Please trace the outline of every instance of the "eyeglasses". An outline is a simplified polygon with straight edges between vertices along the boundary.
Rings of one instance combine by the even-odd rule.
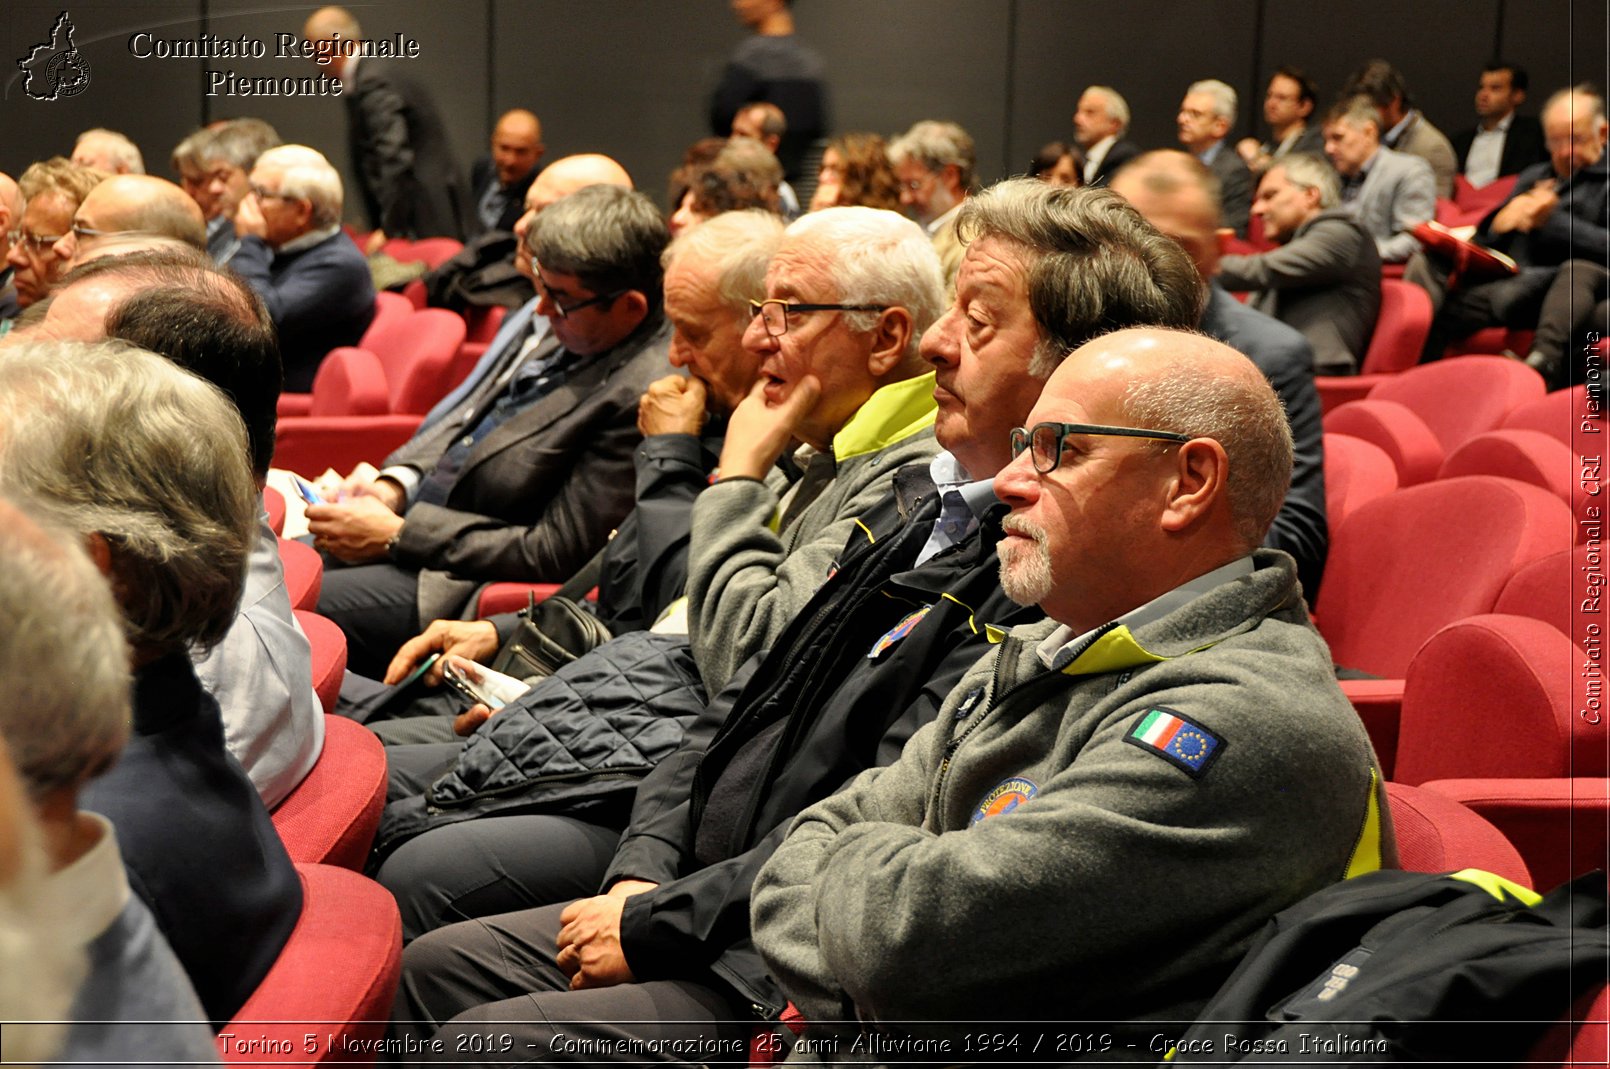
[[[560,299],[541,277],[540,267],[534,255],[530,261],[532,272],[538,291],[554,308],[555,318],[564,319],[586,308],[611,302],[628,292],[630,288],[624,288],[571,303],[562,303]]]
[[[8,232],[6,236],[11,245],[32,249],[37,254],[41,255],[49,251],[52,246],[61,239],[61,235],[52,236],[31,234],[19,227]]]
[[[790,316],[819,311],[883,311],[889,309],[887,305],[830,303],[794,303],[781,299],[770,299],[762,301],[749,301],[751,318],[760,317],[768,335],[775,338],[780,337],[787,333]]]
[[[82,239],[109,236],[120,232],[93,228],[74,222],[69,231],[77,238]]]
[[[270,190],[255,184],[251,184],[248,189],[252,195],[259,200],[275,199],[280,200],[305,200],[306,198],[292,196]]]
[[[1012,430],[1010,436],[1012,456],[1016,458],[1026,450],[1031,450],[1035,471],[1046,475],[1056,469],[1060,461],[1064,439],[1071,434],[1129,437],[1183,443],[1193,440],[1192,436],[1171,432],[1122,427],[1053,422],[1042,422],[1030,428],[1017,428]]]

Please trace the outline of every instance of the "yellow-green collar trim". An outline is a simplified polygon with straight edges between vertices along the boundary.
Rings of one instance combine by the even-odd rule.
[[[1172,658],[1151,652],[1139,644],[1126,625],[1119,625],[1104,633],[1091,643],[1072,661],[1059,670],[1068,675],[1095,675],[1165,661]],[[1210,642],[1187,652],[1194,653],[1217,644]]]
[[[875,391],[848,422],[834,436],[832,445],[835,462],[842,462],[853,457],[876,452],[932,426],[937,415],[934,398],[935,374],[931,373],[887,385]]]

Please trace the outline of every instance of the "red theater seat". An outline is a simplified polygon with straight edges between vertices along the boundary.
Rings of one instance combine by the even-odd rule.
[[[1426,790],[1389,781],[1386,786],[1401,866],[1407,871],[1440,873],[1476,867],[1531,888],[1531,876],[1521,856],[1500,830],[1451,798]]]
[[[1540,890],[1551,889],[1570,879],[1597,869],[1610,870],[1610,779],[1599,777],[1539,778],[1442,779],[1424,783],[1425,790],[1455,799],[1499,828],[1522,855]]]
[[[293,862],[336,865],[357,872],[362,872],[378,826],[386,795],[387,767],[384,748],[375,734],[356,722],[339,716],[325,715],[324,746],[313,768],[270,815]]]
[[[285,575],[287,594],[293,608],[310,611],[316,607],[322,586],[323,558],[311,546],[296,541],[280,538],[277,545]]]
[[[337,624],[327,618],[310,611],[298,610],[294,614],[309,640],[312,652],[312,682],[325,713],[330,715],[334,712],[346,664],[347,650],[346,637]]]

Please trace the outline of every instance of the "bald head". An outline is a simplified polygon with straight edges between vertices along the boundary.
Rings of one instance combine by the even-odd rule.
[[[304,38],[310,41],[330,40],[338,36],[350,40],[361,36],[361,29],[356,19],[349,11],[339,6],[327,6],[314,12],[304,24],[303,33]]]
[[[1218,181],[1209,169],[1193,156],[1178,150],[1161,150],[1146,153],[1125,165],[1110,181],[1109,188],[1127,200],[1158,230],[1181,245],[1191,257],[1202,277],[1206,280],[1216,274],[1220,252],[1217,234],[1220,218]]]
[[[628,189],[634,188],[631,177],[619,163],[610,157],[600,154],[579,154],[561,158],[552,163],[535,179],[527,198],[527,211],[540,211],[554,202],[589,185],[606,184]]]
[[[205,220],[199,205],[176,184],[154,176],[140,175],[118,175],[103,181],[88,193],[74,214],[74,227],[83,232],[83,236],[69,232],[55,246],[57,256],[71,265],[103,236],[135,232],[172,238],[204,252],[206,246]]]
[[[534,113],[524,109],[514,109],[507,112],[498,120],[491,137],[491,158],[500,183],[509,187],[529,175],[540,159],[544,151],[540,121]]]
[[[1027,421],[1033,444],[996,477],[995,492],[1013,510],[1003,523],[1008,536],[1000,546],[1003,588],[1015,601],[1040,604],[1050,616],[1080,631],[1096,627],[1187,581],[1248,553],[1260,543],[1290,484],[1292,443],[1280,402],[1256,367],[1237,351],[1202,335],[1147,327],[1105,334],[1075,351],[1053,372]],[[1070,432],[1057,452],[1055,429],[1034,429],[1041,423],[1070,423],[1153,432],[1158,437]]]

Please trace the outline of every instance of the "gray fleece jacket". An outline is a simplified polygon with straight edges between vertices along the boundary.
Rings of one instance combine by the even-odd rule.
[[[903,465],[930,460],[939,450],[932,431],[935,413],[932,372],[877,389],[833,439],[831,480],[779,534],[779,504],[787,483],[774,473],[768,480],[740,479],[719,481],[702,492],[694,503],[688,564],[689,638],[708,693],[715,695],[750,656],[770,645],[828,577],[861,515],[893,492],[893,475]]]
[[[1058,625],[1050,621],[1019,627],[963,677],[933,722],[915,735],[895,764],[863,773],[845,790],[803,812],[756,882],[752,912],[755,942],[791,1000],[811,1022],[950,1022],[922,1035],[957,1035],[981,1021],[1188,1021],[1224,978],[1269,916],[1346,875],[1396,863],[1391,829],[1369,740],[1333,676],[1328,649],[1306,617],[1288,555],[1259,550],[1254,573],[1219,586],[1134,631],[1110,625],[1058,672],[1045,667],[1036,648]]]

